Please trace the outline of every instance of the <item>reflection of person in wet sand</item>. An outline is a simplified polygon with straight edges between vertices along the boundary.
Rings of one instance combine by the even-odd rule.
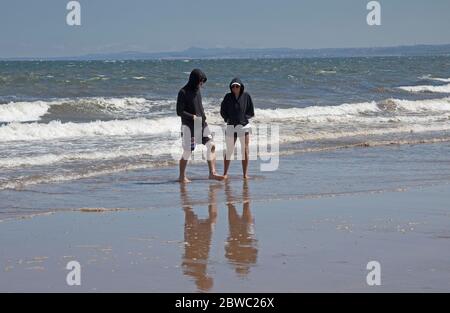
[[[250,208],[250,202],[248,182],[244,180],[242,198],[243,204],[243,210],[242,215],[238,215],[235,204],[237,200],[233,198],[233,195],[229,181],[226,184],[226,193],[228,210],[229,228],[229,234],[225,248],[225,255],[229,262],[234,265],[236,273],[242,276],[244,276],[248,274],[252,265],[256,264],[258,251],[257,248],[257,240],[255,239],[253,219]]]
[[[199,291],[209,291],[213,285],[213,278],[207,275],[207,268],[211,243],[213,230],[217,217],[217,212],[216,191],[222,186],[214,185],[209,186],[209,198],[208,217],[200,220],[194,212],[186,189],[186,185],[182,184],[180,186],[182,204],[185,215],[184,237],[185,243],[185,251],[182,263],[184,274],[193,277]]]

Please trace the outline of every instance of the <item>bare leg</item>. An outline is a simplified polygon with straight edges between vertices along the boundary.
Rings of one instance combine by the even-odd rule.
[[[179,182],[183,184],[186,183],[190,183],[191,181],[187,178],[186,173],[186,169],[188,162],[192,155],[191,146],[192,148],[193,139],[190,135],[190,131],[189,127],[185,126],[182,126],[182,141],[183,153],[179,162]]]
[[[245,134],[244,157],[242,161],[243,174],[243,178],[245,179],[249,179],[248,173],[249,155],[249,141],[250,135],[247,133]]]
[[[232,160],[227,160],[225,155],[224,164],[224,178],[227,179],[228,179],[228,172],[231,161]]]
[[[227,138],[226,141],[227,143],[226,152],[224,155],[224,178],[227,179],[228,177],[228,171],[230,166],[231,160],[231,158],[234,152],[235,145],[236,139],[232,138]]]
[[[221,181],[225,178],[222,176],[217,174],[216,169],[216,159],[215,150],[215,146],[212,142],[212,144],[208,145],[208,161],[207,161],[209,169],[209,179]]]
[[[182,158],[179,163],[179,168],[180,172],[179,181],[181,183],[188,183],[192,182],[186,177],[186,169],[188,161],[189,160],[185,160]]]

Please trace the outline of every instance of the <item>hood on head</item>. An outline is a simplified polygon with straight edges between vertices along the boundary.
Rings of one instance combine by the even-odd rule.
[[[244,91],[245,87],[240,78],[237,77],[233,79],[230,83],[229,87],[231,92],[233,92],[232,89],[232,85],[235,83],[237,83],[241,85],[240,94],[242,95]]]
[[[207,80],[207,78],[204,72],[199,69],[194,69],[191,73],[189,79],[189,81],[187,85],[190,88],[194,90],[197,90],[200,82],[202,81],[205,83]]]

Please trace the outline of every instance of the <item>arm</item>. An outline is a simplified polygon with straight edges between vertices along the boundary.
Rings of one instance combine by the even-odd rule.
[[[250,95],[248,95],[248,101],[245,114],[246,118],[249,119],[253,117],[254,117],[254,107],[252,99]]]
[[[194,115],[185,111],[185,100],[183,91],[180,91],[178,95],[177,102],[177,115],[183,118],[188,118],[193,119],[194,117]]]
[[[221,108],[220,113],[223,118],[225,122],[228,122],[229,118],[226,108],[226,104],[227,96],[225,96],[225,98],[223,100],[221,104]]]

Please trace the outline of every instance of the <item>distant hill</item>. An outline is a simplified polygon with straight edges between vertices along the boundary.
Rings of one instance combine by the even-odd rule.
[[[450,44],[445,45],[420,45],[408,46],[386,47],[360,48],[338,48],[316,49],[300,49],[280,48],[258,49],[218,48],[203,48],[193,47],[183,51],[175,52],[164,52],[154,53],[136,52],[132,51],[116,53],[91,54],[79,56],[69,57],[35,58],[10,58],[6,60],[111,60],[143,60],[172,59],[243,59],[248,58],[252,59],[259,58],[311,58],[315,57],[319,58],[334,57],[359,57],[382,56],[415,56],[438,55],[450,55]]]

